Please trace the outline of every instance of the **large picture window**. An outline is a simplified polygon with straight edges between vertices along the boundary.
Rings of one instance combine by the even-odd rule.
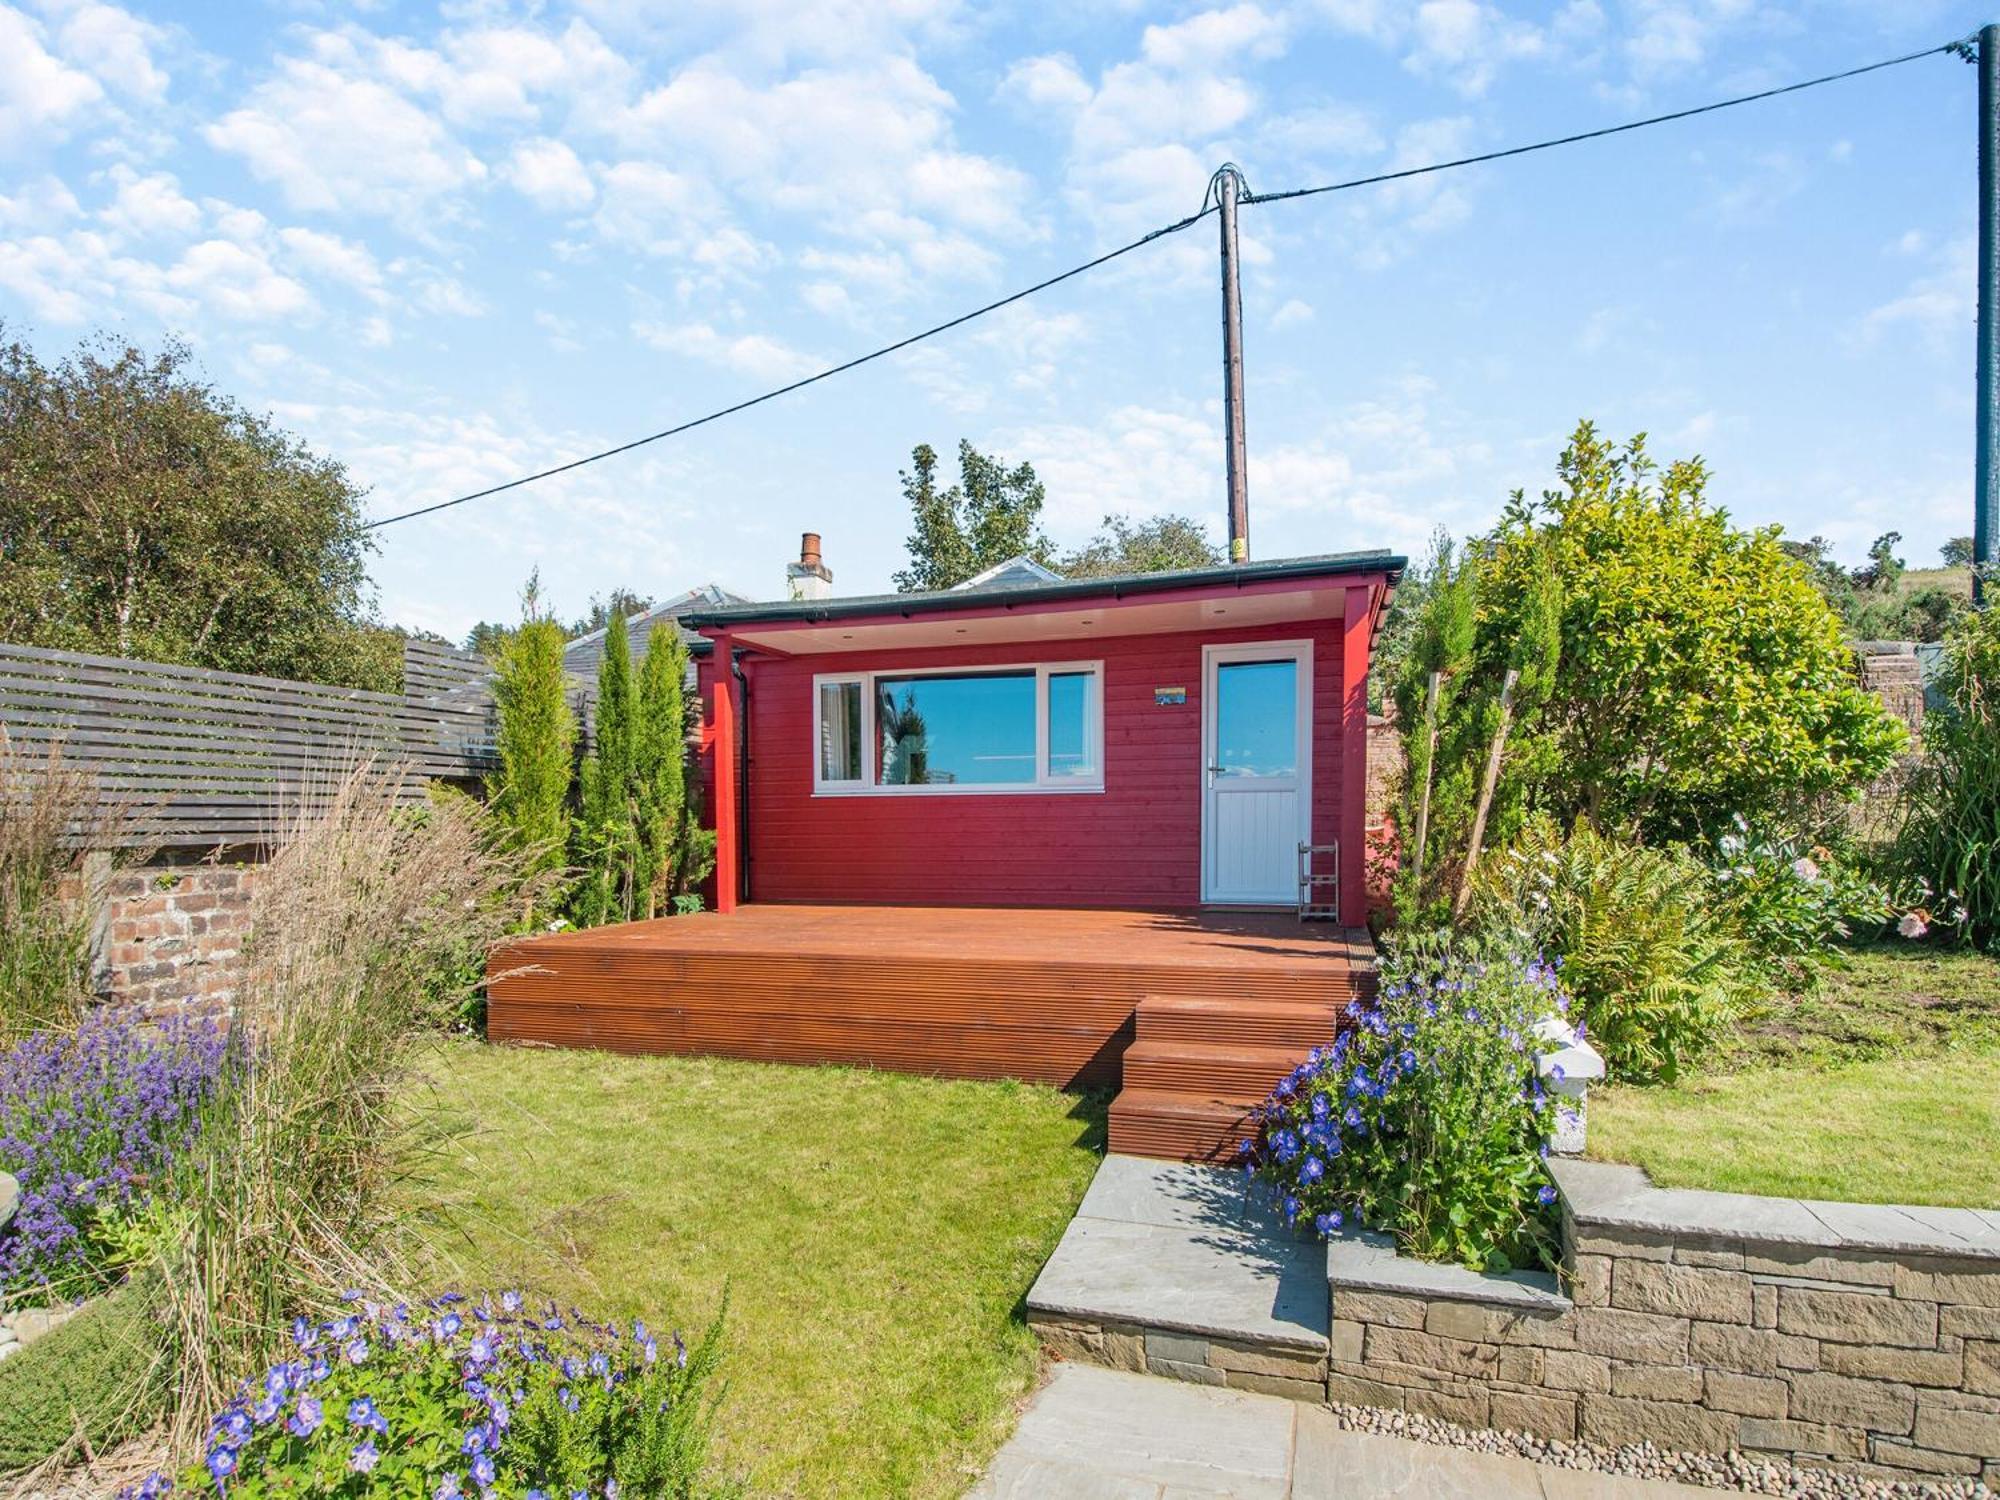
[[[1028,666],[827,675],[814,679],[816,791],[823,794],[1015,791],[1092,791],[1102,789],[1102,667],[1096,662]]]

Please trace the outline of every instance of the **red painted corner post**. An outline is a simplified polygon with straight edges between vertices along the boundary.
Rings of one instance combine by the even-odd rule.
[[[715,836],[715,890],[717,911],[725,914],[736,910],[739,886],[738,741],[738,703],[733,669],[733,640],[726,634],[714,638],[710,662],[711,699],[708,709],[711,730],[713,809]]]
[[[1367,918],[1366,821],[1368,740],[1367,685],[1375,587],[1368,585],[1347,588],[1342,643],[1341,777],[1338,816],[1340,922],[1347,926],[1364,926]]]

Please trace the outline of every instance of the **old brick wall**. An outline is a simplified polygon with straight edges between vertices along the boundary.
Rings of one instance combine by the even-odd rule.
[[[1371,713],[1367,733],[1367,772],[1366,821],[1371,828],[1378,826],[1389,817],[1404,771],[1404,759],[1399,730],[1393,718]]]
[[[151,1013],[181,1010],[223,1015],[232,1011],[245,957],[252,891],[259,872],[255,864],[154,864],[112,871],[95,881],[94,982],[100,996],[110,1002],[137,1005]]]
[[[1556,1438],[1706,1451],[1742,1449],[1899,1480],[1951,1475],[2000,1482],[2000,1234],[1971,1211],[1904,1210],[1632,1189],[1635,1170],[1567,1162],[1557,1169],[1564,1179],[1570,1273],[1561,1298],[1527,1299],[1510,1285],[1483,1299],[1470,1272],[1465,1286],[1443,1293],[1430,1266],[1400,1290],[1377,1273],[1358,1283],[1332,1276],[1330,1399],[1410,1410],[1472,1426],[1508,1427]],[[1626,1213],[1605,1214],[1589,1200],[1609,1181],[1624,1193]],[[1673,1211],[1691,1199],[1700,1205],[1676,1224]]]

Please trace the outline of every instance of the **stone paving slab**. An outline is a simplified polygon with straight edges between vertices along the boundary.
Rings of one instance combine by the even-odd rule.
[[[1028,1406],[1016,1431],[967,1500],[1718,1500],[1714,1490],[1541,1466],[1528,1460],[1341,1430],[1330,1412],[1280,1398],[1194,1385],[1082,1365],[1062,1364]]]
[[[1252,1193],[1242,1172],[1218,1167],[1113,1154],[1105,1157],[1076,1213],[1081,1216],[1174,1227],[1240,1230],[1256,1228],[1293,1238],[1266,1194]]]
[[[1642,1169],[1626,1165],[1557,1158],[1549,1166],[1579,1227],[1597,1226],[1792,1245],[2000,1259],[2000,1213],[1988,1210],[1844,1203],[1654,1187]]]
[[[1080,1208],[1026,1299],[1029,1312],[1098,1324],[1132,1325],[1325,1354],[1329,1322],[1324,1246],[1296,1237],[1267,1209],[1245,1195],[1239,1173],[1114,1155],[1105,1158]]]
[[[1169,1487],[1178,1495],[1258,1500],[1287,1500],[1296,1404],[1286,1400],[1064,1363],[1030,1405],[1019,1426],[969,1500],[1054,1500],[1059,1497],[1115,1500],[1143,1496],[1151,1500]]]
[[[1287,1400],[1075,1364],[1059,1364],[967,1500],[1716,1500],[1717,1490],[1544,1466],[1524,1459],[1341,1429],[1329,1411]]]
[[[1237,1231],[1183,1229],[1078,1216],[1072,1222],[1028,1296],[1028,1311],[1096,1323],[1125,1324],[1323,1353],[1328,1345],[1328,1304],[1323,1250],[1318,1246]]]
[[[1571,1309],[1571,1299],[1561,1294],[1553,1275],[1525,1270],[1500,1273],[1475,1272],[1460,1266],[1424,1261],[1398,1254],[1391,1236],[1365,1231],[1345,1231],[1327,1242],[1327,1272],[1333,1291],[1363,1291],[1470,1301],[1515,1307],[1527,1312],[1556,1314]]]

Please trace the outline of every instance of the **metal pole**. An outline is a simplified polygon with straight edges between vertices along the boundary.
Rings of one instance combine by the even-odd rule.
[[[1232,162],[1218,169],[1215,179],[1220,210],[1220,225],[1224,351],[1224,405],[1227,479],[1229,495],[1229,560],[1239,564],[1248,561],[1247,467],[1244,410],[1240,282],[1238,265],[1237,202],[1244,183],[1241,172]]]
[[[2000,139],[2000,24],[1983,26],[1978,37],[1979,199],[1975,486],[1973,599],[1976,605],[1984,605],[1986,592],[1980,574],[1995,563],[1995,548],[2000,545],[2000,414],[2000,221]]]

